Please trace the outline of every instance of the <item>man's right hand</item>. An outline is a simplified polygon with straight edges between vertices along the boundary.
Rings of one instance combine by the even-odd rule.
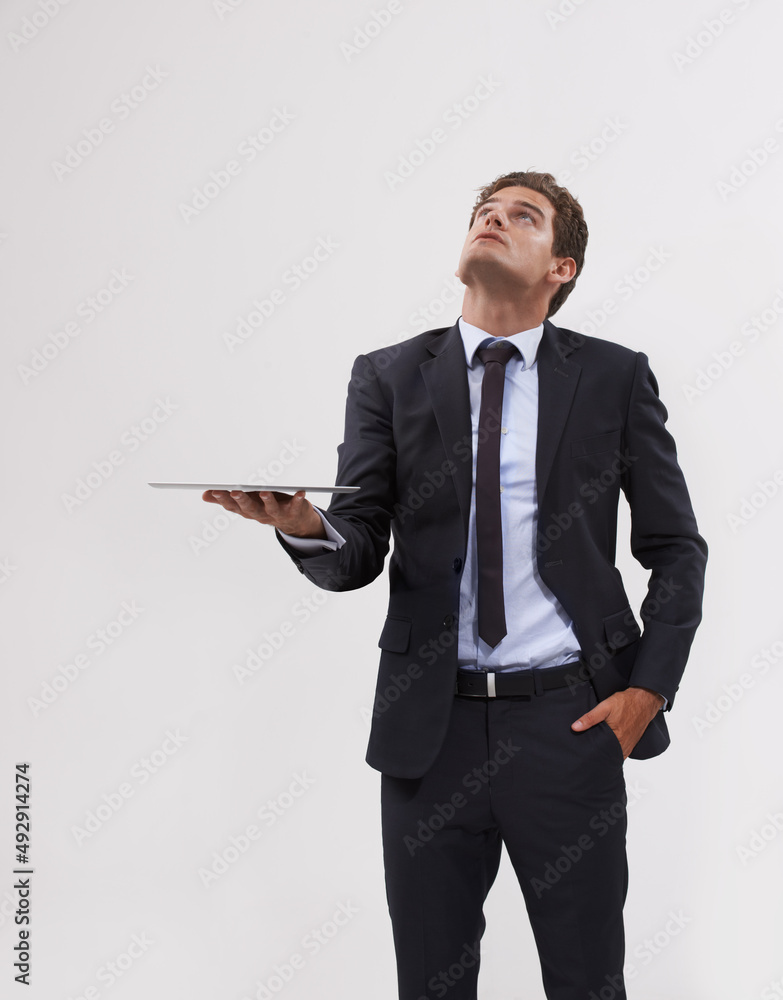
[[[299,491],[293,496],[277,492],[207,491],[201,495],[204,501],[221,505],[224,509],[261,523],[271,525],[281,532],[295,537],[306,538],[327,538],[321,518],[310,502],[306,500],[304,491]]]

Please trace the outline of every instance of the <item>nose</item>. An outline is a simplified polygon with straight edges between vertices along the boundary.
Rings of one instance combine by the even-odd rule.
[[[502,228],[503,224],[503,219],[501,214],[497,208],[490,208],[485,218],[485,223],[487,227],[497,226]]]

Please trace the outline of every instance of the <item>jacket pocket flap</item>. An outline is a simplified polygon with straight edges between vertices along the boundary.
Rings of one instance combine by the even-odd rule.
[[[612,650],[617,650],[639,639],[641,635],[641,631],[630,607],[604,619],[604,630],[607,643]]]
[[[388,616],[386,620],[378,643],[379,647],[385,650],[402,653],[408,649],[412,620]]]
[[[596,435],[571,442],[571,457],[579,457],[611,450],[615,448],[619,448],[621,443],[621,430],[615,430]]]

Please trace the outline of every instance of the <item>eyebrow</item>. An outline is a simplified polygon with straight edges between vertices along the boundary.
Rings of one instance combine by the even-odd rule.
[[[524,207],[530,209],[538,214],[542,220],[546,219],[544,212],[536,205],[532,203],[520,200],[515,200],[511,205]],[[489,198],[480,204],[476,210],[477,214],[484,207],[489,204],[498,204],[500,200],[493,198]]]

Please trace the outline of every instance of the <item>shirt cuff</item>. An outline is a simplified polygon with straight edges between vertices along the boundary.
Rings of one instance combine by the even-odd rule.
[[[296,537],[279,531],[281,538],[293,549],[304,555],[318,554],[325,551],[335,551],[345,544],[345,539],[330,523],[319,508],[314,507],[321,520],[327,535],[327,539],[307,538]]]

